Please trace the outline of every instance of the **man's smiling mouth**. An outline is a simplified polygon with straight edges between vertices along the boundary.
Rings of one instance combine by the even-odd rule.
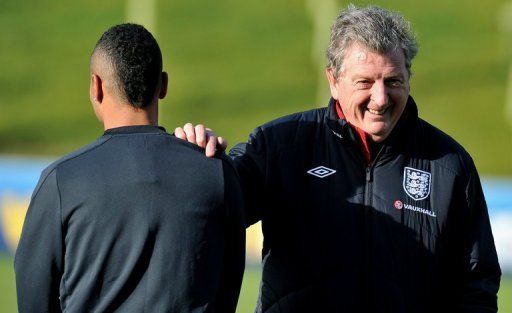
[[[386,108],[378,110],[372,109],[371,108],[367,108],[367,109],[370,113],[378,115],[382,115],[385,114],[389,107],[386,107]]]

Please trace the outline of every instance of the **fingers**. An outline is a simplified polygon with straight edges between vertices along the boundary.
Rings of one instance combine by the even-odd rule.
[[[214,132],[210,129],[205,127],[201,123],[195,126],[191,123],[188,123],[183,126],[183,128],[179,127],[176,128],[174,133],[176,137],[189,142],[190,143],[195,144],[205,149],[205,154],[208,158],[214,156],[217,150],[224,151],[226,150],[228,144],[226,140],[222,137],[217,137]]]
[[[217,140],[217,149],[224,151],[227,149],[228,144],[227,140],[226,140],[222,137],[218,137]]]
[[[207,144],[205,149],[205,153],[207,157],[211,157],[215,155],[217,142],[217,137],[213,135],[214,136],[209,136]]]
[[[183,139],[181,140],[186,140],[186,136],[185,132],[182,127],[177,127],[174,131],[174,135],[178,138]]]
[[[186,140],[190,143],[197,144],[196,139],[194,126],[190,123],[186,123],[184,126],[184,130],[186,134]]]
[[[212,131],[210,136],[208,137],[208,141],[205,149],[205,153],[207,157],[211,157],[215,155],[216,151],[225,151],[227,147],[227,142],[223,137],[219,137],[215,136]]]
[[[201,124],[199,124],[195,126],[195,136],[197,144],[197,145],[203,148],[207,147],[206,146],[207,140],[207,133],[205,127]]]
[[[210,128],[206,128],[205,131],[206,136],[205,137],[206,143],[205,150],[205,154],[207,157],[211,157],[215,155],[216,150],[217,138],[215,134]]]

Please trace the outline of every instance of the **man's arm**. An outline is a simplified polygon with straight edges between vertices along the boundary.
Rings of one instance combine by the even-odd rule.
[[[235,168],[242,182],[242,188],[245,200],[245,207],[247,227],[263,219],[267,196],[266,195],[266,177],[268,156],[267,155],[267,147],[263,131],[258,127],[251,134],[247,143],[242,143],[235,146],[230,150],[229,155],[233,160]]]
[[[245,264],[245,230],[244,201],[238,177],[234,169],[227,159],[223,162],[224,182],[224,204],[226,212],[225,237],[225,246],[220,284],[216,299],[215,312],[235,312],[241,286]]]
[[[497,312],[497,293],[499,288],[501,272],[498,261],[486,204],[479,177],[472,161],[471,163],[470,173],[466,191],[466,197],[470,212],[471,219],[469,227],[469,252],[467,257],[469,262],[465,283],[463,304],[464,308],[464,312]]]
[[[63,247],[60,199],[55,169],[47,174],[43,173],[35,190],[26,216],[20,241],[16,252],[14,265],[15,269],[18,306],[19,313],[52,312],[61,312],[59,296],[59,290],[63,268]]]

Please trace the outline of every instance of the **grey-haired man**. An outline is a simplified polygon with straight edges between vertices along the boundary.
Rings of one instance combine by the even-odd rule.
[[[496,312],[500,272],[486,205],[478,175],[471,157],[457,142],[420,118],[409,86],[411,61],[417,53],[417,45],[408,22],[401,15],[376,7],[358,8],[351,6],[339,15],[333,26],[327,55],[329,62],[326,72],[332,96],[328,107],[290,115],[270,122],[255,129],[246,143],[235,146],[230,152],[242,181],[247,205],[247,217],[250,224],[261,220],[264,235],[263,262],[263,275],[257,312]],[[176,135],[190,140],[194,129],[187,124],[185,129],[176,129]],[[204,134],[202,127],[197,127],[203,138]]]

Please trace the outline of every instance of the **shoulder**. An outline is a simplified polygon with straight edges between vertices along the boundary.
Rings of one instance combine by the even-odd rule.
[[[102,145],[110,140],[110,136],[103,136],[91,143],[62,157],[57,160],[48,166],[43,172],[50,172],[64,164],[71,162],[76,159],[82,157],[86,155],[90,152],[102,146]]]
[[[419,118],[419,126],[420,130],[423,135],[421,140],[416,144],[420,145],[424,145],[429,158],[434,163],[440,166],[455,172],[458,174],[465,174],[469,169],[473,167],[473,161],[470,155],[462,145],[449,135],[427,122]]]
[[[309,124],[314,124],[322,122],[327,111],[326,107],[322,108],[312,109],[311,110],[290,114],[276,119],[259,126],[260,129],[264,131],[275,132],[285,132],[294,131],[296,126],[306,126]]]
[[[324,107],[296,113],[284,116],[264,124],[258,127],[254,130],[250,140],[254,137],[264,137],[264,140],[272,144],[278,145],[281,147],[288,147],[292,145],[296,145],[299,141],[303,141],[305,136],[313,134],[318,130],[323,130],[323,126],[326,113],[327,115],[327,107]]]
[[[101,146],[111,138],[107,136],[104,136],[91,143],[83,147],[60,158],[49,165],[43,170],[40,176],[39,182],[34,190],[34,194],[36,194],[43,184],[47,181],[48,177],[55,174],[56,170],[64,164],[71,162],[85,155],[89,152]]]

